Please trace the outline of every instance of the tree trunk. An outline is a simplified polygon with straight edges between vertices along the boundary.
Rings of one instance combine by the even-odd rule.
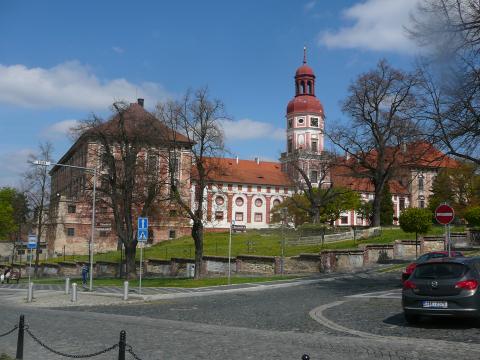
[[[128,280],[132,279],[136,279],[137,276],[136,271],[136,264],[135,260],[136,256],[136,249],[137,241],[133,240],[126,244],[125,245],[125,250],[126,272],[126,279]]]
[[[194,240],[195,248],[195,272],[194,279],[200,279],[203,274],[202,268],[203,262],[203,240],[204,230],[202,221],[195,220],[193,224],[191,233]]]
[[[382,189],[375,189],[375,196],[373,202],[373,213],[372,226],[375,227],[381,226],[380,225],[381,203]]]

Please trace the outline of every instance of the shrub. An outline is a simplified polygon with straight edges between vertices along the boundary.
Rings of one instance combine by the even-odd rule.
[[[476,206],[467,209],[464,214],[465,219],[471,227],[480,227],[480,206]]]
[[[400,226],[403,231],[410,233],[422,234],[427,233],[430,228],[432,224],[432,219],[433,215],[430,210],[426,209],[416,208],[408,208],[403,211],[400,216],[399,219]]]

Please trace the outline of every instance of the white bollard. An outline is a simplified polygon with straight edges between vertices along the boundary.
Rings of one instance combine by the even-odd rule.
[[[27,298],[27,302],[29,302],[29,303],[33,301],[33,284],[34,286],[33,282],[30,282],[28,285],[28,291]]]
[[[72,287],[71,302],[72,302],[76,303],[77,301],[77,285],[76,283],[72,283]]]
[[[67,295],[69,294],[70,282],[70,278],[67,277],[65,280],[65,294]]]
[[[128,281],[124,281],[124,285],[123,300],[128,300],[129,284],[129,282]]]

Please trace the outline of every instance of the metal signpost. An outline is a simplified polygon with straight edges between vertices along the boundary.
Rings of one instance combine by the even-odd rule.
[[[228,285],[232,284],[231,283],[231,252],[232,234],[232,229],[235,225],[235,221],[234,219],[231,223],[229,235],[229,239],[228,256]]]
[[[144,218],[140,217],[138,218],[137,235],[137,239],[140,244],[140,264],[139,285],[139,294],[141,294],[142,284],[143,259],[143,251],[144,243],[147,241],[148,237],[148,218]]]
[[[29,277],[28,282],[30,285],[31,279],[31,278],[33,250],[37,248],[37,236],[35,235],[28,235],[28,240],[27,247],[29,250]]]
[[[450,206],[445,203],[438,206],[435,211],[435,218],[439,224],[445,225],[445,236],[448,248],[448,256],[451,257],[451,252],[450,229],[450,224],[453,220],[455,216],[454,209]]]

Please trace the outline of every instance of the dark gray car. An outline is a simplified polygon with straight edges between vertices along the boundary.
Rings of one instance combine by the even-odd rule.
[[[445,258],[432,260],[417,266],[409,279],[405,281],[402,293],[402,305],[407,322],[412,323],[417,322],[420,316],[445,316],[480,317],[480,293],[479,289],[480,279],[480,257],[473,258]]]

